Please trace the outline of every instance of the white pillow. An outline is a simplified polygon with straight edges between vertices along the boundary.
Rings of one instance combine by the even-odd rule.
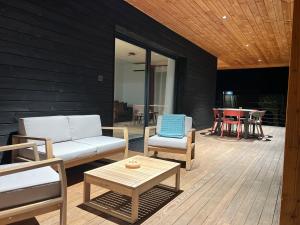
[[[19,121],[19,133],[22,135],[37,137],[50,138],[54,143],[59,142],[67,141],[71,140],[71,137],[69,123],[67,117],[63,116],[47,116],[43,117],[36,117],[20,118]],[[36,143],[39,145],[44,144],[44,142],[37,141]]]
[[[75,115],[73,116],[67,116],[69,123],[72,140],[75,140],[89,137],[102,136],[101,120],[99,115]]]

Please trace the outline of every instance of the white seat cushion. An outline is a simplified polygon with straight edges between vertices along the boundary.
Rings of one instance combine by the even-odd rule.
[[[189,131],[192,129],[192,117],[185,116],[185,135],[187,136]],[[162,116],[161,114],[159,117],[158,115],[157,124],[157,133],[159,134],[161,126]]]
[[[97,148],[97,152],[100,153],[115,149],[124,148],[126,147],[126,142],[124,139],[106,136],[99,136],[97,137],[86,138],[82,139],[76,140],[76,142],[90,145]]]
[[[59,175],[50,167],[41,167],[43,168],[34,169],[12,174],[0,177],[0,209],[4,209],[13,207],[25,204],[48,199],[60,196],[60,191],[61,189]],[[0,165],[0,170],[6,168],[27,163],[16,163],[14,164],[4,165]]]
[[[76,115],[72,116],[67,116],[68,120],[69,120],[70,130],[72,138],[72,140],[82,139],[83,138],[101,136],[102,134],[101,122],[100,117],[99,115]]]
[[[186,149],[187,147],[187,137],[184,137],[180,139],[179,138],[175,138],[161,137],[157,135],[154,135],[148,139],[148,145],[160,147],[167,147],[171,148]]]
[[[97,148],[93,146],[86,144],[72,141],[68,141],[66,142],[62,142],[53,144],[53,153],[54,157],[57,157],[62,159],[65,161],[67,161],[84,157],[96,155],[97,153]],[[21,156],[29,159],[33,159],[34,154],[32,149],[21,149],[18,154]],[[45,145],[38,146],[38,148],[40,155],[41,159],[45,159],[46,157]]]
[[[47,116],[45,117],[38,117],[20,118],[19,121],[19,133],[22,135],[37,137],[50,138],[53,142],[53,143],[71,140],[71,136],[69,124],[67,117],[63,116]],[[38,141],[34,141],[39,145],[45,144],[43,143],[45,142]]]

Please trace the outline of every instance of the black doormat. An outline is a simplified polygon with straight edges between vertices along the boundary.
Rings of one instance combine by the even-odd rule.
[[[141,224],[143,222],[159,210],[176,197],[184,191],[176,192],[161,185],[158,185],[149,190],[141,195],[140,197],[139,214],[139,218],[135,225]],[[123,213],[131,213],[131,200],[129,197],[122,195],[109,191],[91,200],[97,204],[101,204],[107,207],[112,207],[118,209]],[[127,225],[131,224],[122,220],[101,212],[85,205],[80,203],[77,207],[113,222],[120,225]],[[40,225],[36,218],[31,218],[29,219],[14,223],[11,225]]]
[[[144,138],[134,138],[136,139],[129,140],[129,150],[139,152],[144,152]]]
[[[32,218],[24,220],[17,222],[9,224],[11,225],[40,225],[40,224],[35,217],[33,218]]]
[[[158,185],[140,195],[139,202],[139,207],[138,220],[135,224],[140,224],[180,194],[183,191],[176,192],[170,188],[162,185]],[[110,191],[95,198],[90,201],[93,205],[98,205],[102,207],[110,209],[120,213],[130,215],[131,211],[131,198],[127,196],[123,195]],[[84,204],[81,204],[77,206],[82,209],[120,225],[125,225],[131,224],[108,214],[99,211],[95,209]]]

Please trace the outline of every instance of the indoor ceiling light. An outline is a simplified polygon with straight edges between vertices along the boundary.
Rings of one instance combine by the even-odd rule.
[[[227,19],[227,16],[225,15],[221,18],[225,20]]]
[[[247,47],[249,47],[249,44],[244,45]]]
[[[263,60],[262,59],[258,59],[258,62],[262,62]]]
[[[134,52],[130,52],[129,51],[128,56],[135,56],[137,54]]]

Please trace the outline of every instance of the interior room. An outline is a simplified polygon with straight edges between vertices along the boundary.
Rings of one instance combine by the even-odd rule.
[[[145,119],[144,115],[145,107],[145,97],[149,100],[148,119],[148,125],[155,125],[158,115],[167,114],[172,114],[174,110],[174,96],[175,66],[175,60],[152,51],[151,52],[150,72],[148,76],[146,73],[146,49],[134,45],[116,38],[115,45],[115,61],[114,94],[114,126],[124,126],[128,127],[129,133],[129,140],[143,137]],[[145,87],[147,86],[146,81],[149,75],[149,88]],[[114,135],[120,135],[117,130]]]
[[[0,224],[27,225],[86,225],[140,225],[300,225],[300,220],[300,128],[300,1],[290,0],[121,0],[100,1],[61,0],[0,0]]]

